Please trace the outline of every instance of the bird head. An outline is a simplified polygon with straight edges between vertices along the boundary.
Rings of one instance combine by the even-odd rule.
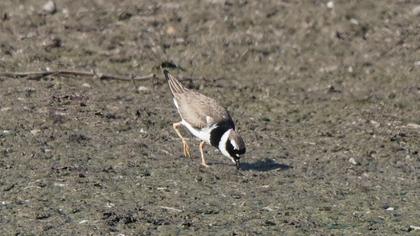
[[[232,129],[229,134],[228,138],[226,142],[226,150],[229,155],[228,157],[232,159],[232,160],[236,165],[236,166],[239,170],[240,164],[240,158],[244,155],[246,151],[245,144],[242,138],[236,131]]]

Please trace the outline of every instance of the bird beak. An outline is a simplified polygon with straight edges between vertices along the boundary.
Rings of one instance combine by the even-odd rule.
[[[240,163],[239,159],[235,159],[236,168],[239,170],[240,168]]]

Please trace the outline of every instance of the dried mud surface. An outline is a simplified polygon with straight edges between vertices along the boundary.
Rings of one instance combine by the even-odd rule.
[[[418,234],[420,195],[420,47],[419,2],[414,0],[354,1],[291,1],[228,1],[218,0],[196,1],[81,1],[57,0],[56,13],[43,12],[44,1],[26,0],[0,2],[0,71],[36,71],[50,69],[96,70],[102,73],[145,75],[158,72],[161,61],[170,60],[184,67],[187,71],[173,71],[177,75],[195,78],[186,85],[218,100],[229,109],[246,141],[248,153],[242,164],[242,171],[237,171],[231,163],[213,148],[207,148],[208,169],[200,167],[198,141],[190,140],[194,156],[193,160],[182,157],[181,143],[172,129],[172,123],[180,120],[172,103],[168,88],[161,74],[156,80],[139,82],[105,81],[89,78],[51,76],[37,80],[0,77],[0,235],[97,235],[102,234],[121,235],[276,235],[280,234],[317,235],[369,235]]]

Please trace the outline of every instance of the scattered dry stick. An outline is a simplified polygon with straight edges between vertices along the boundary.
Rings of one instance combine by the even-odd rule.
[[[160,208],[167,210],[178,212],[182,212],[182,210],[176,208],[164,206],[160,206]]]
[[[99,73],[95,71],[88,72],[88,71],[59,70],[58,70],[56,71],[52,71],[30,72],[0,72],[0,77],[19,78],[23,78],[31,80],[39,80],[42,78],[53,75],[60,76],[71,76],[92,77],[97,78],[101,80],[110,80],[131,81],[142,81],[149,80],[158,78],[156,74],[151,74],[143,76],[135,76],[131,75],[127,76],[121,76],[106,74]],[[192,81],[196,79],[189,77],[181,77],[178,79],[183,80]],[[203,77],[201,78],[196,78],[204,81],[209,82],[216,80],[216,79],[211,80]],[[218,79],[224,79],[223,77]]]
[[[59,70],[58,71],[54,71],[32,72],[8,72],[0,73],[0,77],[4,77],[23,78],[34,80],[38,80],[44,77],[52,75],[67,76],[75,76],[94,77],[103,80],[112,80],[131,81],[136,80],[134,81],[148,80],[157,78],[155,74],[152,74],[144,76],[131,76],[125,77],[98,73],[94,71],[91,72],[81,71]]]

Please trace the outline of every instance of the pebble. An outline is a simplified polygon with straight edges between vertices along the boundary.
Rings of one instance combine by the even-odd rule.
[[[358,20],[357,20],[353,18],[351,18],[350,20],[350,24],[351,23],[355,25],[358,25],[359,24]]]
[[[412,123],[410,123],[408,124],[407,125],[408,128],[420,129],[420,125],[418,124]]]
[[[354,165],[357,165],[357,162],[356,161],[352,156],[349,160],[350,163]]]
[[[395,209],[393,207],[389,207],[385,210],[389,211],[393,211]]]
[[[57,182],[53,184],[54,186],[59,187],[64,187],[67,185],[62,183],[57,183]]]
[[[1,112],[5,112],[11,110],[11,107],[4,107],[0,109]]]
[[[63,15],[67,18],[69,17],[69,10],[66,8],[65,7],[62,11]]]
[[[324,72],[332,72],[337,70],[338,68],[338,66],[336,65],[332,65],[328,66],[322,67],[318,70],[323,73]]]
[[[43,47],[48,49],[53,48],[57,48],[61,47],[62,43],[60,38],[53,36],[52,36],[48,38],[43,41],[42,44]]]
[[[174,35],[176,33],[176,29],[172,26],[168,26],[170,27],[167,27],[166,32],[168,35]]]
[[[40,132],[42,131],[39,129],[34,129],[29,132],[33,135],[36,135]]]
[[[225,4],[226,0],[208,0],[206,1],[212,4]]]
[[[420,230],[420,226],[418,226],[410,225],[410,228],[414,230]]]
[[[185,42],[185,39],[183,38],[176,38],[175,42],[176,40],[176,43],[179,43],[180,44]]]
[[[328,6],[326,7],[330,9],[334,8],[334,2],[333,1],[329,1],[326,6]]]
[[[138,89],[139,92],[145,91],[149,91],[149,88],[148,88],[144,86],[139,86]]]
[[[91,85],[88,83],[84,83],[83,82],[82,87],[88,88],[91,88]]]
[[[262,209],[270,212],[274,210],[273,209],[267,206],[265,207],[262,208]]]
[[[47,2],[43,5],[42,10],[47,13],[49,14],[53,14],[55,13],[57,9],[56,10],[56,6],[55,2],[50,0],[50,1]]]
[[[12,132],[9,130],[3,130],[2,133],[5,134],[10,134]]]
[[[415,15],[420,15],[420,5],[417,6],[412,9],[412,13]]]
[[[415,66],[420,66],[420,60],[415,62],[414,63]]]
[[[376,128],[380,127],[380,123],[376,121],[372,120],[370,120],[370,123]]]

